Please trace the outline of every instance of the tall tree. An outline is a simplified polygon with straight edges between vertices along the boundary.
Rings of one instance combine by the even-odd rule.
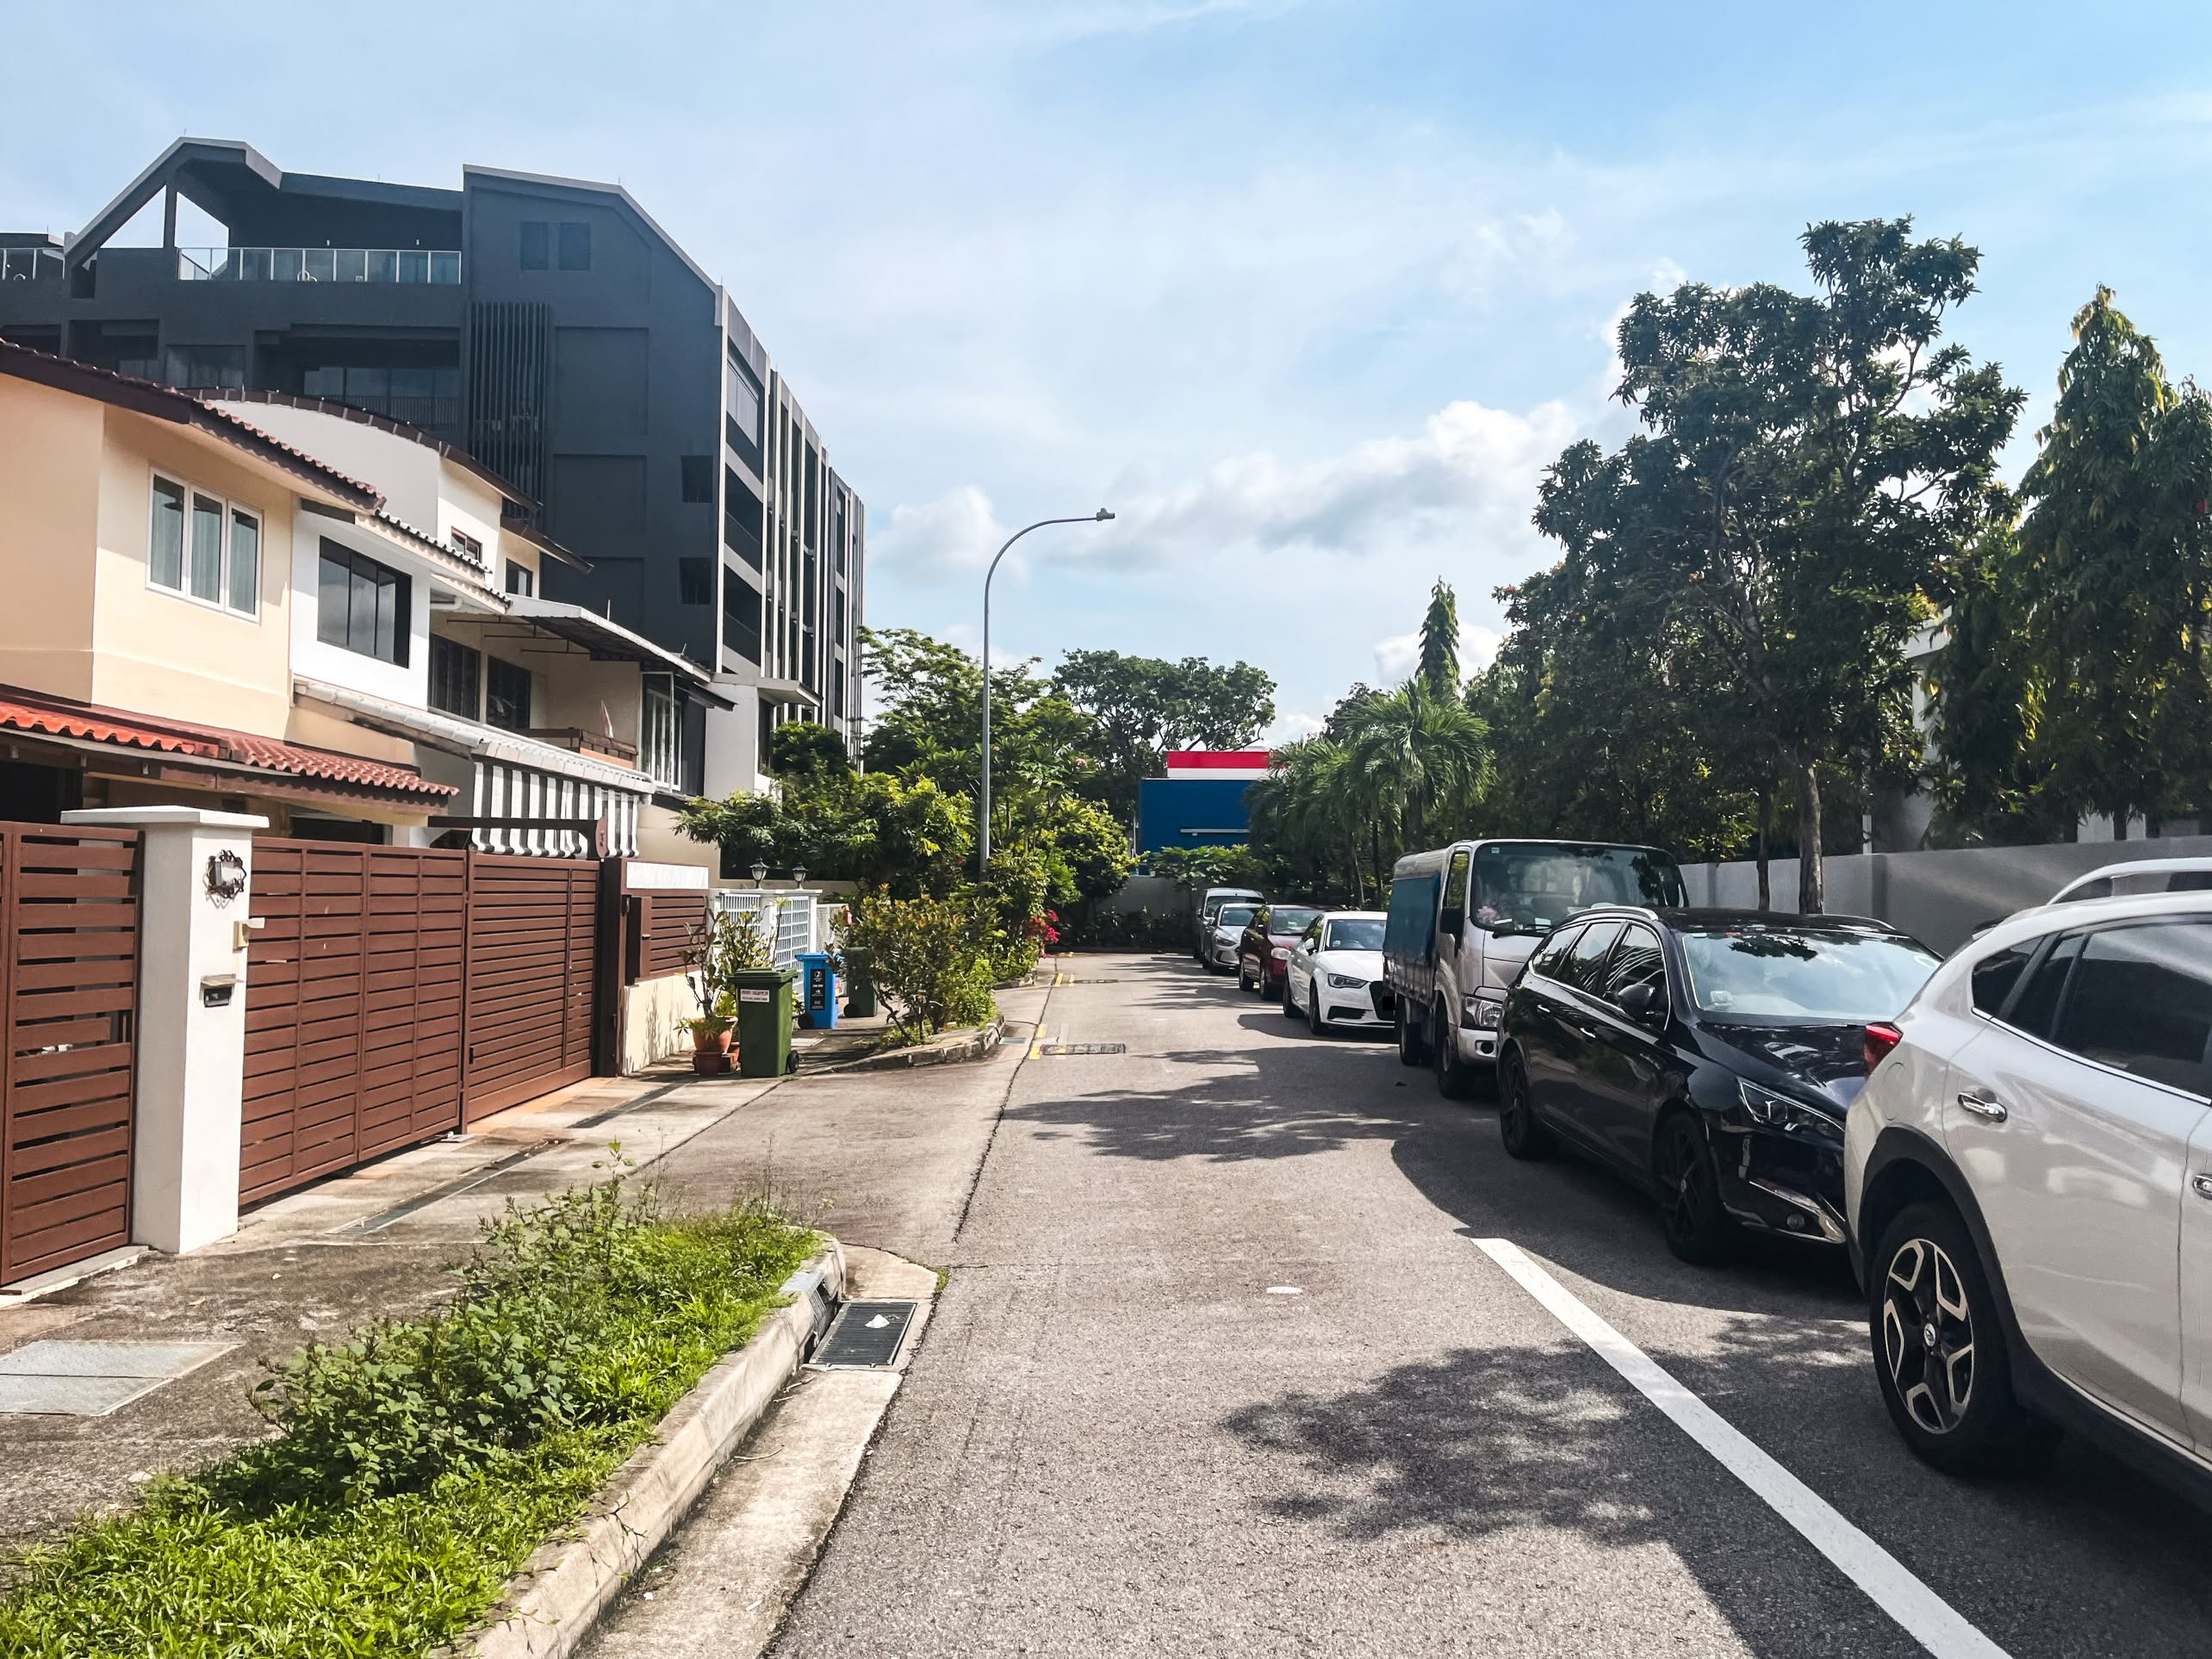
[[[1159,774],[1166,750],[1185,748],[1240,749],[1251,745],[1274,718],[1274,680],[1263,671],[1242,662],[1223,666],[1195,656],[1172,662],[1101,649],[1072,651],[1064,656],[1051,683],[1057,695],[1095,721],[1099,732],[1100,796],[1134,825],[1140,780]]]
[[[1451,587],[1439,576],[1432,587],[1429,606],[1420,627],[1420,677],[1432,692],[1445,696],[1457,696],[1460,691],[1459,631],[1455,595]]]
[[[2000,498],[1993,468],[2022,401],[1994,365],[1975,366],[1961,346],[1939,344],[1947,313],[1973,293],[1978,252],[1956,239],[1915,241],[1904,220],[1816,224],[1801,239],[1817,292],[1804,296],[1768,283],[1729,291],[1687,283],[1666,297],[1639,295],[1619,329],[1622,397],[1644,429],[1612,456],[1588,441],[1572,446],[1545,475],[1536,522],[1605,576],[1626,611],[1656,629],[1677,620],[1702,632],[1797,797],[1800,910],[1824,908],[1823,781],[1859,775],[1886,744],[1911,690],[1904,648],[1929,609],[1925,596],[1948,555],[1984,529]]]

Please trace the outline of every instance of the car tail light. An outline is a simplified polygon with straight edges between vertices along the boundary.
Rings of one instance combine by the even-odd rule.
[[[1869,1073],[1901,1042],[1903,1034],[1896,1025],[1885,1022],[1872,1022],[1866,1027],[1863,1047],[1864,1061]]]

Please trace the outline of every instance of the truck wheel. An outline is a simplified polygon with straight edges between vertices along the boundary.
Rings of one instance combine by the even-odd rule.
[[[1397,1001],[1395,1010],[1395,1028],[1399,1058],[1401,1065],[1409,1067],[1422,1066],[1429,1061],[1428,1046],[1425,1035],[1407,1018],[1406,998],[1400,997]]]

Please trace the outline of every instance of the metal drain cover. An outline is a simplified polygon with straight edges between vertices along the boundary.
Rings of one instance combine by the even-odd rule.
[[[915,1301],[853,1301],[845,1306],[811,1363],[820,1368],[883,1368],[895,1363],[919,1307]]]
[[[1074,1043],[1071,1044],[1047,1044],[1039,1046],[1037,1053],[1048,1056],[1126,1053],[1126,1045],[1122,1043]]]
[[[227,1342],[176,1343],[38,1340],[0,1356],[0,1414],[60,1414],[103,1416],[198,1367],[236,1345]]]

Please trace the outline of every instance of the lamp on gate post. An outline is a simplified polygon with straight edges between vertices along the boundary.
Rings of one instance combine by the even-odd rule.
[[[750,867],[750,873],[755,884],[756,892],[763,887],[768,867],[764,861],[755,861]]]
[[[981,773],[979,837],[979,873],[987,869],[991,848],[991,771],[990,598],[991,580],[1001,560],[1016,543],[1034,530],[1053,525],[1107,522],[1116,515],[1102,507],[1090,516],[1048,519],[1028,525],[1008,538],[995,556],[987,569],[984,588],[982,654],[983,680]]]

